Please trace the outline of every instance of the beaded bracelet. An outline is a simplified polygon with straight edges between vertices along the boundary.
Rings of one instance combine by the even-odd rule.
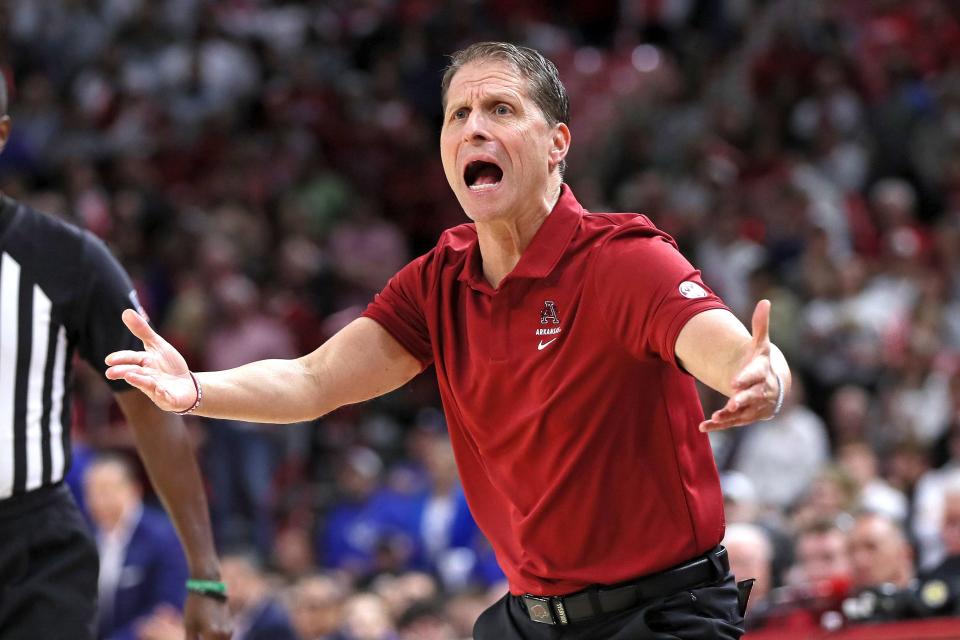
[[[175,411],[174,413],[181,416],[191,414],[197,411],[200,407],[202,399],[202,388],[197,378],[192,372],[188,371],[188,372],[192,379],[195,386],[196,394],[196,399],[194,404],[188,409],[181,411]]]

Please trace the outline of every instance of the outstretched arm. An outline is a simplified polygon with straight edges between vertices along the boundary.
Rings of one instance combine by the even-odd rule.
[[[351,323],[312,353],[293,360],[263,360],[225,371],[195,374],[204,394],[197,415],[257,422],[284,423],[311,420],[344,405],[364,401],[398,388],[420,372],[422,365],[376,322],[367,318],[359,318]],[[108,379],[123,379],[142,391],[162,409],[169,411],[182,411],[192,407],[197,397],[196,388],[184,358],[133,310],[123,312],[123,322],[144,344],[144,351],[119,351],[106,357]]]
[[[700,431],[711,431],[742,425],[769,418],[773,415],[781,389],[784,395],[789,393],[792,383],[791,371],[783,355],[769,340],[769,321],[771,302],[762,299],[755,308],[752,320],[752,336],[735,316],[728,311],[719,309],[709,310],[692,317],[680,332],[675,349],[680,364],[697,379],[729,397],[725,406],[700,425]]]
[[[220,580],[219,565],[212,537],[207,505],[200,474],[186,428],[179,417],[163,412],[139,391],[132,390],[116,394],[116,398],[134,434],[138,450],[151,480],[175,526],[187,559],[191,579]],[[230,615],[225,603],[200,595],[189,593],[184,608],[184,622],[188,640],[225,640],[230,637]]]

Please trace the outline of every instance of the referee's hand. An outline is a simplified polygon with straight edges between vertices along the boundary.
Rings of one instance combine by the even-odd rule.
[[[151,328],[144,318],[130,308],[123,312],[122,319],[127,328],[144,344],[144,351],[125,350],[111,353],[104,359],[107,365],[106,378],[113,380],[122,379],[143,392],[160,408],[167,411],[184,411],[193,406],[197,398],[197,391],[185,360],[179,352]]]
[[[136,640],[230,640],[232,635],[229,611],[226,602],[218,602],[197,594],[188,594],[182,614],[170,605],[164,604],[160,605],[148,616],[142,619],[136,624],[135,633]]]
[[[747,424],[771,418],[774,413],[780,393],[780,383],[772,365],[771,354],[772,350],[769,335],[769,327],[771,303],[767,300],[761,300],[755,308],[752,318],[752,339],[745,354],[740,361],[739,369],[732,381],[733,394],[728,400],[724,407],[716,411],[706,420],[699,425],[699,430],[704,433]]]
[[[188,593],[184,607],[184,629],[187,640],[229,640],[232,635],[229,609],[226,602],[220,602],[198,594]]]

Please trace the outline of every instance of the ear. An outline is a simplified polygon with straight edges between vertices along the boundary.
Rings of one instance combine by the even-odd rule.
[[[9,116],[5,115],[0,118],[0,153],[4,148],[8,140],[11,128],[11,120]]]
[[[567,125],[563,123],[559,123],[554,126],[551,138],[551,145],[549,153],[549,167],[551,172],[565,159],[569,151],[571,140],[571,134]]]

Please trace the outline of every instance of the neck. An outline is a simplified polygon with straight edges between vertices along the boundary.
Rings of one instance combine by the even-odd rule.
[[[476,226],[484,276],[492,286],[497,287],[514,268],[537,232],[558,201],[561,193],[561,184],[557,183],[555,187],[551,187],[542,198],[536,200],[529,209],[494,220],[483,222],[477,222]]]

